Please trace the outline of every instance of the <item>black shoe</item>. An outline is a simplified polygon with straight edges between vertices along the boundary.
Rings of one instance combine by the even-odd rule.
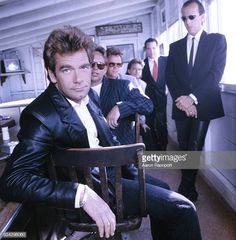
[[[192,189],[188,189],[180,185],[179,190],[178,188],[178,193],[182,194],[184,196],[190,200],[190,201],[195,202],[196,202],[198,198],[198,194],[196,190],[194,188]]]

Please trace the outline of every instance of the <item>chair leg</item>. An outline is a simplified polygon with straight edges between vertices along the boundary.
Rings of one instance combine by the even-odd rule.
[[[85,236],[79,239],[80,240],[95,240],[99,239],[99,238],[96,233],[90,233]]]
[[[114,236],[110,237],[109,240],[122,240],[122,236],[120,232],[116,232]]]
[[[74,232],[70,235],[65,238],[64,240],[95,240],[99,239],[95,233],[91,233],[79,232],[76,231]]]
[[[122,232],[121,235],[121,240],[132,240],[133,239],[131,235],[130,237],[130,232]]]

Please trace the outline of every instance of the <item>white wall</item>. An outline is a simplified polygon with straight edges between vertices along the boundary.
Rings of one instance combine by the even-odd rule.
[[[22,48],[12,49],[4,52],[4,58],[19,58],[25,70],[25,75],[24,73],[26,83],[23,82],[22,74],[10,76],[8,76],[6,80],[1,87],[0,92],[1,90],[1,102],[6,102],[35,97],[39,95],[45,88],[45,76],[43,67],[42,62],[42,54],[38,56],[35,52],[33,46],[27,46]],[[39,50],[42,52],[42,49]]]
[[[8,77],[6,81],[0,89],[0,103],[3,102],[15,101],[16,100],[36,97],[45,89],[48,83],[45,73],[43,63],[43,43],[38,43],[31,46],[27,46],[22,48],[12,49],[4,53],[6,56],[13,53],[17,52],[18,57],[22,60],[24,67],[28,72],[25,76],[26,80],[26,85],[23,81],[21,75],[17,75]],[[95,28],[84,30],[87,34],[95,36],[95,42],[105,47],[109,45],[134,44],[134,57],[141,58],[145,58],[143,48],[145,40],[150,37],[154,37],[151,26],[151,21],[153,25],[151,15],[145,15],[138,18],[133,18],[124,20],[125,23],[130,22],[142,22],[143,31],[142,33],[130,34],[117,35],[97,37],[95,33]],[[127,64],[124,64],[123,69],[125,73]]]

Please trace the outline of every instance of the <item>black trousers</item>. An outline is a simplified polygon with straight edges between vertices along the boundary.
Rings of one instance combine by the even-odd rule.
[[[150,128],[150,130],[149,130],[145,133],[141,127],[141,134],[147,151],[153,151],[157,150],[161,151],[165,151],[168,143],[168,137],[167,122],[166,109],[158,110],[157,112],[156,108],[151,114],[147,115],[146,116],[146,123]]]
[[[195,206],[194,207],[193,203],[183,196],[175,192],[169,190],[169,186],[163,182],[157,179],[150,176],[146,176],[146,192],[147,210],[150,218],[152,239],[155,240],[201,240],[201,235],[200,228]],[[139,198],[138,181],[126,179],[122,179],[123,192],[124,200],[124,207],[126,215],[137,215],[139,212]]]
[[[178,140],[180,150],[187,151],[201,151],[203,148],[208,128],[210,121],[201,121],[197,119],[193,118],[187,118],[183,120],[175,120]],[[195,181],[198,169],[193,169],[189,170],[185,169],[183,171],[182,169],[182,174],[181,185],[184,185],[184,187],[188,188],[190,191],[195,189]]]

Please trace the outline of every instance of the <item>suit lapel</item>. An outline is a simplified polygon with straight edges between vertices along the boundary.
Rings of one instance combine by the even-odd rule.
[[[108,82],[113,80],[108,80],[104,78],[103,77],[102,84],[102,85],[100,93],[100,102],[102,107],[103,105],[102,103],[105,101],[106,97],[107,96],[111,94],[108,94],[111,89],[109,87],[110,82]]]
[[[193,75],[195,75],[194,73],[198,72],[200,67],[201,67],[202,61],[199,59],[205,59],[207,58],[203,56],[207,53],[206,49],[208,49],[207,34],[204,30],[202,34],[203,35],[201,35],[197,51],[195,59],[195,61],[193,69]]]
[[[114,81],[116,80],[104,78],[103,81],[101,90],[100,95],[100,106],[104,115],[104,116],[108,116],[107,115],[113,106],[112,103],[112,99],[114,102],[114,100],[116,96],[115,93],[118,91],[114,91]],[[110,96],[109,98],[106,96]]]
[[[95,105],[93,101],[90,100],[88,105],[88,109],[94,121],[98,132],[98,136],[100,143],[100,145],[105,146],[107,146],[114,145],[114,141],[113,136],[106,122],[105,118],[102,113],[100,109]]]
[[[64,96],[60,94],[60,93],[52,83],[48,89],[52,101],[56,109],[57,113],[58,113],[66,131],[71,141],[71,146],[78,147],[89,147],[89,144],[87,135],[87,131],[74,109]],[[113,137],[109,128],[100,109],[90,98],[88,105],[88,109],[94,121],[98,131],[98,135],[102,146],[114,145]]]
[[[61,95],[54,85],[51,84],[50,89],[50,94],[52,101],[53,102],[57,112],[59,115],[63,125],[68,134],[67,136],[69,137],[71,141],[71,145],[75,147],[78,146],[84,147],[88,147],[89,145],[88,143],[87,132],[81,121],[73,108],[63,95]]]
[[[186,37],[181,40],[180,39],[179,46],[176,48],[175,57],[177,63],[177,67],[180,69],[178,71],[182,73],[181,75],[182,75],[181,81],[184,81],[184,85],[189,84],[189,76],[188,67],[187,50],[187,35]]]
[[[179,50],[178,57],[180,61],[180,62],[184,63],[184,67],[186,70],[186,72],[188,72],[187,68],[188,64],[187,53],[187,35],[186,37],[182,39]],[[183,54],[184,53],[186,54]]]
[[[148,58],[145,59],[146,63],[145,61],[145,66],[147,66],[146,69],[146,71],[149,76],[149,78],[152,78],[153,80],[152,74],[150,70],[150,68]]]

